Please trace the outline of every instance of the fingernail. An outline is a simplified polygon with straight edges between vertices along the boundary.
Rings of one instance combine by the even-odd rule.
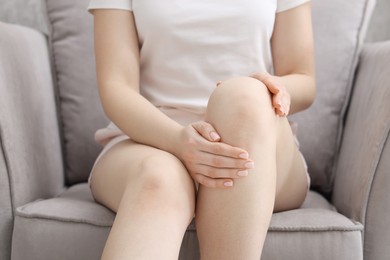
[[[248,159],[249,158],[249,154],[245,153],[242,153],[238,156],[243,159]]]
[[[246,170],[242,171],[237,172],[237,175],[243,177],[248,175],[248,171]]]
[[[220,137],[216,132],[212,132],[211,131],[210,136],[213,141],[218,141],[216,140],[220,139]]]
[[[245,162],[245,167],[249,169],[255,168],[254,167],[254,162],[247,162],[246,164]]]
[[[227,187],[232,187],[233,186],[233,182],[224,182],[224,186]]]
[[[283,115],[285,114],[285,110],[283,106],[282,106],[279,108]]]

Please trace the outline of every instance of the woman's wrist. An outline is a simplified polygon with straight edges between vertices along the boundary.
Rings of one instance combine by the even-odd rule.
[[[182,145],[181,138],[182,133],[184,129],[184,126],[179,125],[179,126],[170,131],[170,133],[167,139],[166,138],[167,143],[167,147],[166,151],[176,156],[177,158],[181,159],[180,157]]]

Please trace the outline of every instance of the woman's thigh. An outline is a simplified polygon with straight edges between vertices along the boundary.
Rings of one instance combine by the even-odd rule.
[[[295,138],[293,134],[289,123],[286,117],[280,117],[278,120],[278,135],[276,152],[277,172],[277,179],[275,203],[274,212],[287,210],[299,207],[306,197],[308,186],[307,174],[305,164],[295,141]]]
[[[192,179],[179,159],[170,153],[149,146],[136,143],[129,139],[125,139],[115,144],[105,152],[98,160],[93,169],[90,186],[95,200],[116,212],[118,208],[124,192],[127,189],[131,189],[135,192],[152,192],[157,190],[174,193],[172,197],[180,196],[188,201],[188,206],[194,209],[195,201],[195,195],[194,184]]]

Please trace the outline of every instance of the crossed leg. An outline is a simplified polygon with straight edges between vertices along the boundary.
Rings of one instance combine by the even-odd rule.
[[[196,211],[196,223],[200,246],[202,260],[235,259],[260,259],[263,245],[271,217],[273,211],[285,210],[298,207],[303,201],[306,193],[307,181],[304,166],[294,141],[290,126],[286,118],[277,117],[271,105],[271,99],[268,90],[261,82],[251,78],[242,77],[230,79],[221,84],[214,92],[209,101],[206,120],[214,126],[221,137],[221,141],[247,150],[255,165],[246,178],[235,180],[233,189],[212,189],[201,185],[199,189]]]
[[[298,207],[305,197],[307,182],[303,164],[300,158],[287,119],[276,117],[272,109],[268,91],[262,83],[254,79],[243,77],[230,80],[223,83],[215,90],[210,99],[207,111],[207,120],[218,130],[223,142],[246,149],[255,163],[255,167],[247,177],[235,181],[233,189],[210,189],[200,186],[196,211],[196,219],[202,259],[259,259],[272,212]],[[180,160],[168,153],[151,147],[125,140],[113,146],[101,157],[94,169],[91,187],[96,200],[116,212],[117,214],[103,253],[102,259],[177,259],[183,235],[194,214],[195,204],[195,194],[193,182]]]

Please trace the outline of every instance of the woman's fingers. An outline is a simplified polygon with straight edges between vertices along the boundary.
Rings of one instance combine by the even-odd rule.
[[[264,72],[260,73],[256,73],[250,76],[262,82],[268,89],[272,94],[277,94],[280,92],[280,88],[278,82],[275,81],[269,73]]]
[[[198,165],[194,166],[193,171],[194,172],[204,175],[210,178],[229,178],[233,179],[245,177],[249,174],[249,169],[241,168],[243,169],[231,168],[218,168],[206,165]]]
[[[216,142],[220,140],[221,139],[219,135],[212,125],[204,121],[199,121],[192,124],[193,127],[202,137],[211,142]]]
[[[188,164],[187,169],[192,173],[197,173],[212,179],[229,178],[234,179],[242,177],[246,177],[249,173],[249,170],[254,168],[254,162],[249,159],[235,158],[223,156],[218,155],[205,152],[202,152],[197,154],[196,160],[195,160]]]
[[[233,185],[233,180],[229,179],[216,179],[210,178],[204,175],[200,174],[195,174],[194,179],[201,184],[209,188],[231,188]]]
[[[273,107],[274,107],[276,112],[279,116],[283,116],[285,115],[285,111],[280,95],[274,95],[273,98]]]
[[[289,112],[290,106],[290,97],[288,93],[283,85],[279,83],[277,77],[275,77],[266,72],[261,72],[263,73],[257,73],[250,76],[252,77],[259,80],[265,84],[268,89],[273,95],[273,105],[275,109],[277,114],[280,116],[287,116]]]
[[[254,168],[254,162],[248,159],[235,158],[217,155],[203,152],[199,154],[199,165],[204,165],[216,168],[225,169],[250,169]]]
[[[273,106],[276,108],[278,115],[283,116],[287,116],[289,112],[290,108],[290,99],[289,94],[285,91],[283,91],[278,94],[273,96]]]
[[[193,143],[182,156],[182,158],[185,162],[190,171],[195,171],[199,172],[200,170],[194,167],[200,165],[204,165],[208,167],[223,169],[236,169],[237,171],[241,169],[250,169],[254,167],[253,161],[249,159],[249,154],[244,150],[240,148],[233,147],[224,143],[216,142],[209,142],[206,140],[198,140],[198,144]],[[200,171],[207,175],[208,170],[207,172]]]
[[[191,124],[183,129],[180,140],[178,144],[179,149],[177,155],[182,160],[190,174],[196,181],[208,187],[215,187],[224,188],[233,186],[232,179],[248,176],[248,170],[254,167],[254,163],[249,158],[248,152],[243,149],[229,145],[225,143],[221,142],[221,138],[218,134],[213,126],[206,122],[200,121]]]
[[[202,146],[200,150],[207,153],[217,155],[234,158],[241,159],[249,159],[249,155],[247,151],[243,149],[236,147],[234,147],[225,143],[221,142],[205,142],[200,145]]]
[[[288,92],[286,91],[285,91],[283,96],[282,97],[282,102],[281,102],[283,105],[285,115],[286,117],[289,113],[291,105],[291,98]]]
[[[199,140],[199,150],[209,153],[217,155],[235,158],[245,159],[249,159],[249,154],[243,149],[236,147],[231,146],[227,144],[220,142],[221,138],[215,129],[212,125],[204,121],[200,121],[192,124],[193,128],[206,140]]]

